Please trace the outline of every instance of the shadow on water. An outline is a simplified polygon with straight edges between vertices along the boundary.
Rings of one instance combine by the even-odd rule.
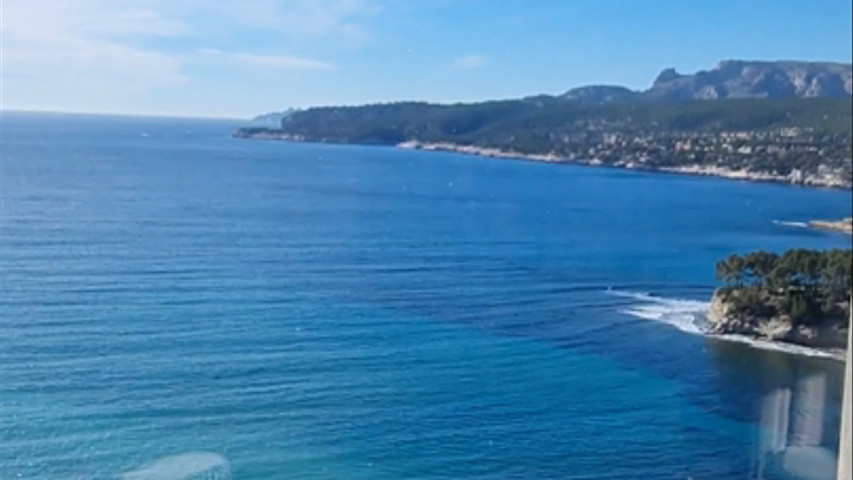
[[[786,479],[790,478],[822,480],[835,478],[837,462],[843,375],[843,365],[836,361],[755,349],[727,341],[709,340],[709,354],[717,366],[716,389],[720,408],[743,408],[737,415],[755,420],[759,427],[752,441],[752,479]]]

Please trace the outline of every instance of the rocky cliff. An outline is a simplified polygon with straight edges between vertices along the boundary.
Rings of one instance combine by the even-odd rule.
[[[846,348],[847,338],[846,320],[840,318],[836,321],[823,323],[819,325],[796,325],[788,315],[761,316],[753,314],[746,314],[739,312],[735,305],[735,299],[737,292],[726,291],[719,288],[714,294],[708,311],[707,322],[709,333],[720,334],[738,334],[820,348]]]
[[[605,103],[636,100],[645,101],[671,101],[746,98],[799,98],[822,97],[841,98],[850,97],[853,92],[853,65],[840,63],[792,61],[758,61],[727,60],[719,62],[712,70],[704,70],[691,74],[681,74],[671,67],[662,71],[648,90],[635,91],[613,86],[589,86],[572,89],[561,96],[566,99],[584,103]]]
[[[652,87],[642,94],[647,98],[676,100],[699,99],[809,97],[833,97],[838,98],[849,97],[853,91],[853,70],[850,64],[815,62],[799,62],[791,61],[769,62],[729,60],[720,62],[714,69],[687,75],[678,74],[674,69],[664,70],[655,81]]]
[[[601,85],[590,85],[571,89],[561,96],[566,100],[573,101],[578,103],[591,104],[596,104],[636,100],[640,93],[621,86]]]

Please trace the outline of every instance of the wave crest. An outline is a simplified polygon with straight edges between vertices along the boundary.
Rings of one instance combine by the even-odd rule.
[[[610,295],[636,300],[635,304],[619,311],[635,317],[667,324],[687,333],[707,336],[713,338],[745,344],[754,348],[808,356],[844,360],[844,351],[821,349],[774,341],[737,334],[710,334],[707,325],[707,314],[710,303],[701,301],[660,297],[644,292],[619,291],[607,290]]]
[[[809,227],[808,223],[799,221],[789,221],[777,220],[773,220],[772,223],[785,226],[803,228],[807,228]]]
[[[709,302],[681,299],[666,298],[654,296],[648,293],[640,292],[610,291],[612,295],[633,299],[639,302],[619,312],[640,318],[665,323],[691,334],[702,334],[706,332],[705,323]]]

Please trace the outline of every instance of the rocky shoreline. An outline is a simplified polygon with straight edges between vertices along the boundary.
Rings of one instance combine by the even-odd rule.
[[[566,163],[590,166],[603,166],[644,171],[718,177],[736,180],[777,183],[812,187],[846,189],[850,189],[853,185],[850,181],[831,174],[821,175],[805,174],[797,169],[787,175],[780,175],[769,172],[759,172],[744,170],[735,170],[715,165],[702,165],[696,164],[673,167],[658,167],[645,164],[639,161],[619,161],[612,163],[605,163],[597,159],[587,160],[565,158],[549,154],[529,154],[492,148],[448,143],[423,143],[415,141],[407,141],[397,145],[398,148],[448,152],[497,158],[515,159],[553,163]]]
[[[754,182],[777,183],[809,187],[841,189],[853,189],[853,183],[850,179],[842,178],[832,173],[810,174],[795,170],[786,176],[762,171],[736,170],[716,165],[687,164],[675,167],[660,167],[647,164],[641,161],[625,160],[607,163],[595,158],[591,159],[567,158],[552,154],[532,154],[494,148],[441,142],[437,143],[427,143],[412,140],[397,144],[396,148],[432,151],[439,151],[486,157],[552,163],[618,168],[658,173],[666,173],[715,177]],[[232,134],[234,138],[299,142],[338,143],[320,139],[313,139],[300,135],[289,134],[275,129],[242,129]]]
[[[846,218],[841,220],[813,220],[807,223],[809,227],[820,229],[845,233],[849,235],[853,235],[853,218]]]
[[[789,317],[782,315],[771,317],[761,317],[737,313],[730,294],[726,294],[722,289],[718,289],[714,293],[706,318],[709,334],[738,334],[770,341],[787,343],[820,349],[839,350],[846,349],[848,336],[845,319],[819,326],[807,326],[803,325],[795,326]]]

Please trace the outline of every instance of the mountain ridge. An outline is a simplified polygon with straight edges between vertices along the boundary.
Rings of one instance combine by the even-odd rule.
[[[853,95],[853,64],[834,62],[812,62],[791,60],[769,61],[737,60],[722,60],[710,70],[700,70],[692,74],[681,74],[674,68],[667,68],[661,71],[647,90],[634,90],[612,85],[590,85],[573,88],[558,96],[567,100],[585,103],[607,103],[615,101],[656,101],[709,100],[743,98],[809,98],[816,97],[845,98]]]

